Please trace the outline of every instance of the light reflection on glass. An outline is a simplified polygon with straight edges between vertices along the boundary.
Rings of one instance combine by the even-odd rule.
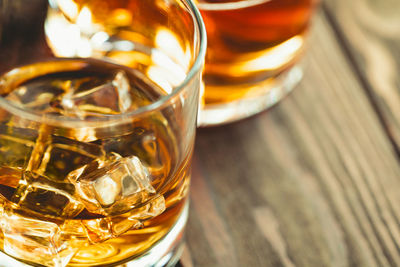
[[[77,17],[78,13],[78,7],[76,3],[70,0],[50,0],[50,5],[53,6],[57,6],[58,5],[66,16],[71,19],[75,19]],[[55,4],[51,3],[53,2],[57,2],[57,5]]]
[[[186,76],[186,73],[190,66],[190,49],[183,49],[176,35],[168,29],[162,28],[157,31],[155,41],[156,49],[152,49],[151,55],[151,59],[153,63],[147,70],[147,74],[150,79],[158,85],[163,88],[166,93],[171,93],[176,86],[182,83]]]
[[[79,13],[76,20],[76,24],[82,32],[88,34],[93,33],[95,32],[95,28],[93,23],[92,22],[92,14],[89,8],[85,7],[83,7]]]
[[[64,18],[54,15],[49,18],[48,22],[52,22],[45,25],[47,34],[48,42],[51,47],[53,51],[57,56],[72,57],[76,56],[77,52],[77,47],[80,42],[81,37],[79,27],[73,24],[69,24]]]
[[[168,29],[162,28],[157,31],[156,35],[155,40],[156,47],[178,63],[180,66],[186,70],[188,70],[190,62],[188,60],[191,56],[189,48],[183,49],[179,41],[179,38],[172,32]]]
[[[251,54],[246,55],[246,57],[239,58],[234,64],[229,63],[225,64],[220,64],[216,66],[208,66],[208,69],[213,72],[222,74],[226,73],[230,73],[230,75],[240,77],[244,75],[258,72],[275,71],[290,63],[297,56],[304,45],[303,37],[299,36],[295,36],[276,47]],[[229,94],[233,94],[233,90],[231,90]],[[234,88],[230,83],[229,87]],[[243,87],[239,83],[238,87]],[[210,88],[211,88],[211,85],[206,85]],[[251,60],[247,59],[249,58],[254,58]]]
[[[247,62],[241,66],[240,70],[236,71],[245,72],[250,72],[266,70],[271,69],[275,69],[282,65],[283,62],[286,63],[290,62],[296,55],[303,44],[303,40],[300,36],[296,36],[281,44],[281,45],[266,51],[261,55],[255,59]]]
[[[48,40],[51,47],[57,56],[70,57],[88,57],[92,56],[93,52],[91,40],[87,36],[99,31],[98,26],[93,23],[91,11],[85,7],[82,8],[78,14],[77,7],[73,5],[73,2],[67,0],[59,1],[63,4],[62,8],[67,10],[69,16],[76,17],[76,24],[70,24],[64,17],[60,16],[56,13],[50,14],[45,26]]]
[[[151,80],[163,88],[168,94],[173,91],[174,87],[182,83],[186,76],[186,72],[184,70],[180,65],[176,63],[167,56],[158,50],[153,49],[151,54],[151,58],[153,63],[147,70],[147,74]]]

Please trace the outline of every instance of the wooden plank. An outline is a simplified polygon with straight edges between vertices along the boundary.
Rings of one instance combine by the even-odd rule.
[[[331,20],[336,27],[337,32],[353,62],[361,80],[365,83],[365,87],[368,91],[374,104],[381,115],[382,120],[398,151],[400,154],[400,76],[398,75],[400,67],[400,1],[396,0],[382,0],[378,1],[368,0],[356,0],[352,1],[344,0],[326,0],[324,6]]]
[[[182,265],[193,266],[370,266],[400,266],[400,193],[400,169],[395,151],[370,102],[334,36],[334,32],[324,16],[320,14],[315,21],[307,58],[308,64],[305,77],[299,87],[281,103],[267,112],[241,122],[221,127],[199,130],[194,160],[190,216],[187,234],[187,253]]]

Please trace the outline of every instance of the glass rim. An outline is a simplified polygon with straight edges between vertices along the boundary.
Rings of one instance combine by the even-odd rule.
[[[241,0],[237,1],[231,0],[230,1],[218,2],[210,2],[212,3],[199,1],[198,5],[200,9],[210,11],[211,11],[234,10],[239,9],[251,7],[271,1],[272,0]]]
[[[199,38],[198,44],[196,43],[194,47],[197,52],[196,58],[185,78],[171,93],[161,97],[148,105],[142,106],[132,111],[124,113],[101,117],[89,120],[83,120],[78,118],[50,115],[52,114],[41,115],[18,106],[0,96],[0,107],[11,113],[32,121],[38,122],[42,122],[56,126],[66,126],[67,128],[80,127],[93,127],[110,126],[110,124],[123,124],[121,123],[132,121],[132,118],[139,117],[165,107],[174,99],[179,96],[201,70],[204,62],[207,44],[207,39],[205,26],[200,13],[197,7],[192,0],[177,0],[184,4],[193,18],[195,34],[195,39]],[[71,60],[84,60],[84,58],[71,58]],[[39,63],[44,61],[39,61],[32,64]],[[7,72],[2,75],[8,74]]]

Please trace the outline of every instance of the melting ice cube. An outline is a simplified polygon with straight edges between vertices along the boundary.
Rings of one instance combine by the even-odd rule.
[[[21,169],[2,166],[1,168],[0,166],[0,184],[3,187],[0,187],[0,193],[3,194],[6,192],[2,192],[5,190],[10,191],[4,188],[7,187],[11,190],[16,188],[18,185],[22,176],[23,172]]]
[[[21,179],[11,200],[17,204],[20,209],[29,210],[43,214],[57,216],[57,217],[72,218],[79,214],[85,207],[74,197],[75,189],[73,185],[67,183],[55,182],[45,177],[29,172],[25,172],[22,179]]]
[[[131,107],[132,103],[130,92],[130,84],[125,72],[119,71],[115,76],[113,80],[111,81],[95,87],[81,92],[71,91],[65,94],[60,100],[59,104],[63,110],[65,115],[77,116],[84,119],[88,115],[92,116],[98,114],[117,114],[125,112]]]
[[[22,216],[10,209],[5,209],[3,215],[0,219],[4,237],[4,251],[11,256],[35,263],[47,266],[62,267],[66,266],[78,249],[76,246],[70,246],[68,241],[60,238],[60,229],[58,225],[52,222],[35,219]]]
[[[161,182],[163,179],[168,174],[170,166],[168,158],[169,157],[166,153],[165,143],[161,143],[162,138],[157,138],[156,134],[157,130],[149,129],[148,125],[144,125],[148,127],[142,127],[138,126],[132,133],[114,138],[104,140],[103,143],[104,150],[109,153],[112,152],[117,153],[124,157],[128,157],[133,154],[140,158],[142,164],[146,166],[146,170],[151,174],[152,181]],[[155,119],[152,123],[159,123]]]
[[[6,126],[7,125],[0,125],[0,166],[14,167],[22,169],[26,167],[35,145],[35,141],[38,135],[36,131],[32,130]]]
[[[29,163],[28,170],[40,175],[45,176],[54,181],[64,181],[70,172],[83,166],[95,160],[95,159],[104,157],[105,153],[101,146],[94,144],[81,142],[57,136],[48,135],[37,142]]]
[[[69,89],[71,82],[69,81],[64,81],[60,80],[51,82],[38,79],[40,80],[32,81],[27,85],[18,87],[6,96],[7,100],[12,102],[17,105],[21,106],[26,109],[46,112],[47,110],[52,109],[51,105],[52,101]]]
[[[108,215],[120,214],[138,206],[145,202],[155,193],[155,189],[152,187],[150,178],[145,168],[138,157],[134,156],[119,159],[111,163],[106,164],[98,169],[91,172],[84,171],[85,167],[83,167],[81,172],[75,172],[76,175],[69,176],[69,180],[75,185],[77,192],[88,211],[99,214]],[[88,169],[94,169],[89,166]]]
[[[150,219],[159,215],[165,210],[165,201],[163,195],[158,195],[150,199],[142,206],[120,215],[112,216],[108,217],[89,220],[82,220],[81,222],[87,234],[87,238],[93,243],[97,243],[105,241],[111,238],[117,237],[132,229],[138,229],[143,227],[143,221]],[[74,228],[78,230],[78,227]]]

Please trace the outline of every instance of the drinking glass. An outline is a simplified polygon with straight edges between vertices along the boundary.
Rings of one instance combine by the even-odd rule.
[[[208,126],[224,124],[246,118],[270,107],[279,101],[293,89],[303,76],[302,66],[299,62],[305,50],[308,32],[312,15],[318,0],[195,0],[206,25],[208,44],[203,75],[203,84],[201,92],[201,103],[199,117],[199,126]],[[114,0],[106,5],[100,0],[50,0],[56,4],[52,4],[46,24],[46,36],[52,50],[58,55],[66,57],[92,57],[105,58],[136,69],[137,60],[131,60],[135,56],[130,45],[138,37],[124,30],[135,24],[131,15],[126,15],[127,8],[124,3],[131,1]],[[162,40],[163,45],[172,48],[180,46],[175,42],[166,38]],[[115,7],[110,13],[110,7]]]
[[[205,52],[205,30],[198,11],[192,2],[184,0],[77,1],[62,0],[53,2],[46,27],[62,30],[54,38],[69,43],[60,49],[76,54],[66,59],[57,54],[33,60],[20,60],[25,64],[6,67],[0,78],[0,228],[0,266],[174,266],[182,251],[183,235],[188,213],[188,191],[190,180],[190,169],[195,135],[201,73]],[[80,57],[91,49],[89,44],[104,47],[112,61]],[[77,25],[67,28],[68,36],[62,29],[66,19],[77,20]],[[78,46],[70,46],[74,33],[80,35]],[[13,46],[12,52],[19,47],[21,54],[25,46]],[[100,23],[105,20],[113,22],[105,27]],[[129,61],[129,67],[118,65],[123,61]]]
[[[202,126],[221,124],[245,118],[261,111],[276,103],[295,87],[302,77],[302,69],[298,63],[304,51],[308,29],[316,0],[197,0],[196,3],[199,8],[206,26],[208,43],[203,78],[205,85],[202,110],[200,114],[200,122]]]

